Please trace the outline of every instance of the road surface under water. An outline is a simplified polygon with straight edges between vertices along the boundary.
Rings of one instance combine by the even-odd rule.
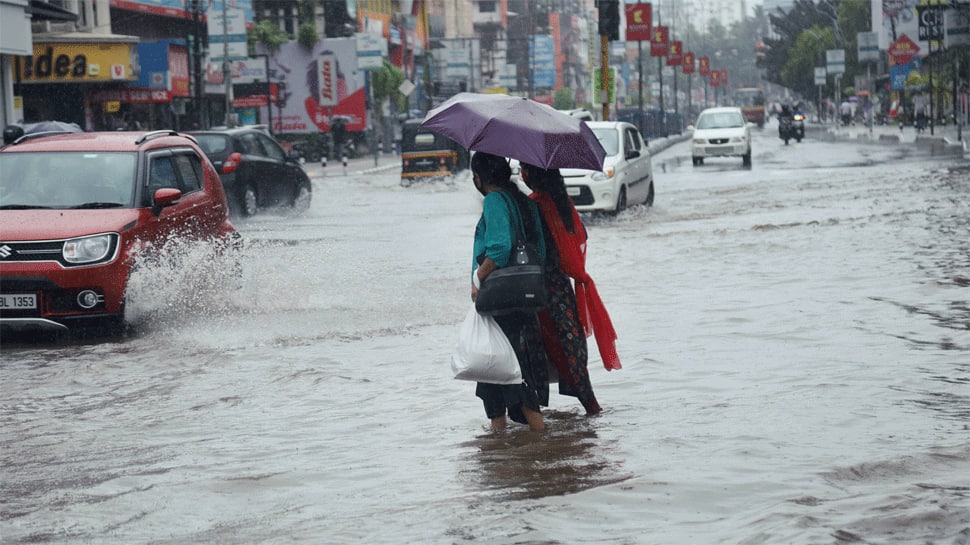
[[[472,384],[451,379],[450,355],[468,306],[471,241],[481,202],[466,173],[450,181],[400,187],[396,171],[316,178],[313,205],[303,217],[270,213],[237,223],[246,240],[246,275],[239,290],[200,281],[212,265],[186,251],[177,265],[138,273],[128,311],[138,327],[130,337],[88,342],[34,342],[4,338],[0,356],[0,543],[114,544],[397,543],[675,544],[968,543],[970,532],[970,176],[966,162],[925,156],[900,148],[811,141],[785,146],[767,128],[756,137],[753,169],[727,158],[692,168],[685,143],[655,156],[656,206],[585,218],[590,232],[589,267],[615,323],[623,369],[607,373],[593,347],[589,369],[604,414],[587,418],[576,400],[553,394],[544,434],[520,428],[491,433]]]

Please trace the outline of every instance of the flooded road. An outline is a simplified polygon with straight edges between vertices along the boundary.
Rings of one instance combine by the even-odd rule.
[[[315,178],[313,205],[306,215],[267,214],[237,223],[246,240],[246,268],[241,288],[205,285],[206,266],[187,253],[180,267],[144,271],[135,284],[130,312],[138,327],[131,337],[95,342],[37,343],[3,340],[0,361],[0,543],[313,544],[325,543],[670,544],[968,543],[970,534],[970,173],[965,162],[919,155],[901,147],[814,142],[785,146],[767,129],[756,137],[753,169],[726,158],[692,168],[686,143],[655,156],[655,207],[630,209],[615,217],[589,216],[589,267],[616,326],[623,369],[607,373],[593,348],[590,374],[604,413],[588,419],[576,399],[552,394],[544,434],[516,427],[492,434],[472,384],[451,379],[450,354],[467,307],[471,241],[481,202],[469,178],[401,188],[395,171]]]

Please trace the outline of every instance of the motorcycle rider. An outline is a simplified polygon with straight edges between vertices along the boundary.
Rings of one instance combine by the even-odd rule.
[[[792,136],[785,133],[790,133],[794,114],[789,104],[786,103],[781,106],[781,110],[778,115],[779,125],[779,137],[786,140]]]

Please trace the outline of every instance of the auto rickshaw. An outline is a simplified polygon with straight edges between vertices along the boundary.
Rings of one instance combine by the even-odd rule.
[[[459,144],[448,138],[421,127],[422,119],[410,119],[403,122],[401,134],[401,154],[402,162],[401,185],[408,188],[415,180],[427,178],[438,178],[452,175],[469,168],[470,153]]]

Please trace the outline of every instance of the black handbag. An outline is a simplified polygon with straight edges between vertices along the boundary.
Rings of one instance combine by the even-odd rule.
[[[483,315],[497,315],[518,312],[536,312],[547,304],[547,289],[545,283],[543,264],[536,245],[527,239],[520,214],[514,213],[506,195],[500,193],[517,225],[517,238],[512,247],[507,265],[491,272],[482,283],[475,302],[476,310]]]

